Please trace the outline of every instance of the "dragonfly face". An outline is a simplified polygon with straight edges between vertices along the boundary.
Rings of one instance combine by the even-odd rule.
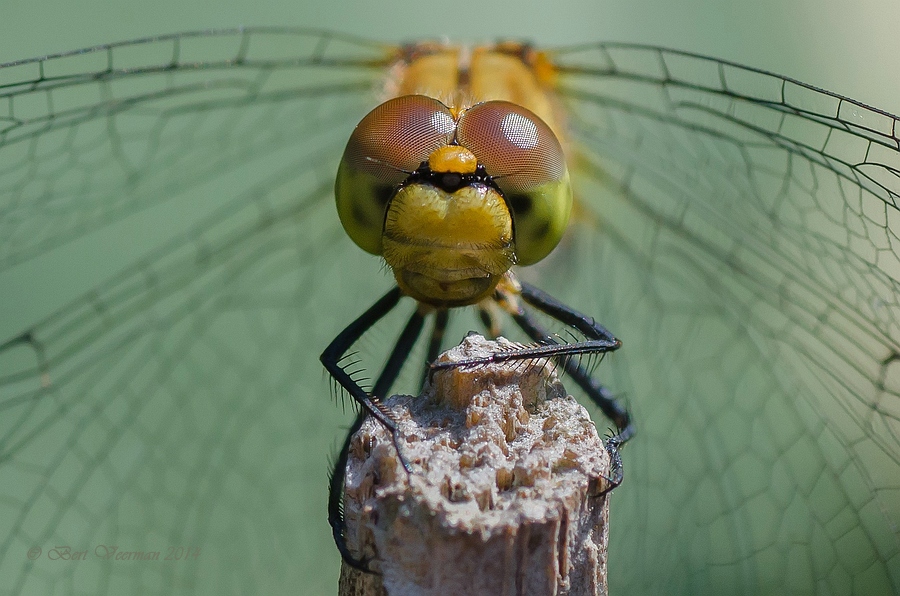
[[[326,458],[344,421],[329,405],[316,354],[344,323],[392,285],[339,228],[333,204],[333,177],[354,126],[380,101],[387,69],[402,49],[322,33],[244,30],[213,34],[181,35],[4,68],[0,133],[0,265],[8,276],[35,261],[56,260],[60,276],[86,251],[119,253],[116,234],[144,247],[118,276],[44,321],[29,321],[0,348],[0,576],[10,593],[172,591],[222,593],[240,585],[274,594],[306,585],[313,594],[332,589],[338,561],[323,519]],[[888,114],[787,79],[706,58],[646,47],[600,44],[546,53],[560,119],[529,106],[563,141],[574,194],[571,220],[556,249],[519,275],[607,324],[628,342],[626,351],[604,361],[597,373],[626,399],[640,430],[624,452],[626,480],[613,496],[609,580],[615,593],[780,593],[787,590],[874,594],[900,591],[898,400],[900,260],[897,226],[897,120]],[[135,552],[200,546],[200,556],[180,567],[99,559],[94,549],[110,543]],[[75,567],[47,559],[47,551],[62,544],[94,556]],[[106,239],[103,247],[83,248],[94,234]],[[264,575],[254,554],[268,553]],[[396,98],[425,90],[395,88]],[[191,54],[208,39],[214,50]],[[315,584],[329,564],[335,573]]]

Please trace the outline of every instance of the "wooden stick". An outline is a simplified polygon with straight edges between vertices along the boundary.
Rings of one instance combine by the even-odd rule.
[[[404,471],[388,434],[379,423],[369,418],[352,440],[345,487],[345,507],[349,549],[372,560],[371,567],[382,575],[365,574],[343,564],[339,592],[341,596],[410,595],[606,595],[608,495],[604,494],[610,459],[585,409],[563,390],[552,364],[545,361],[522,361],[437,372],[421,397],[395,396],[386,401],[401,421],[403,453],[414,469],[412,476]],[[440,356],[453,361],[485,355],[511,344],[502,338],[496,343],[471,335],[459,346]]]

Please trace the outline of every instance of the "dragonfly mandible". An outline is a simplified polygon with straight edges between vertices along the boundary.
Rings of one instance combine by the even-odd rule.
[[[335,445],[339,414],[322,402],[329,393],[316,357],[345,321],[388,288],[392,281],[343,235],[334,212],[332,186],[340,156],[355,124],[374,107],[399,47],[309,30],[245,29],[164,36],[10,64],[0,69],[0,262],[5,280],[69,279],[83,261],[107,252],[123,271],[44,320],[26,324],[0,348],[0,571],[6,592],[182,592],[324,590],[333,585],[337,560],[324,519],[326,453]],[[793,80],[710,58],[647,46],[600,43],[546,51],[562,111],[574,192],[573,219],[555,251],[519,275],[616,331],[629,348],[603,360],[602,377],[624,400],[641,429],[625,451],[625,482],[613,494],[610,581],[614,593],[779,593],[783,590],[889,594],[900,587],[898,398],[900,394],[897,119],[885,112]],[[181,556],[180,565],[103,558],[111,545],[127,552]],[[373,339],[362,351],[383,354],[385,342]],[[39,274],[20,274],[35,263],[46,268]]]

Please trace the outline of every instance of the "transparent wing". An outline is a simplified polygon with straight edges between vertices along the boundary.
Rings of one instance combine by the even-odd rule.
[[[0,267],[6,268],[102,226],[248,166],[262,162],[274,170],[279,152],[290,156],[299,142],[293,135],[329,125],[318,120],[330,107],[330,98],[361,95],[370,103],[374,89],[373,68],[387,60],[391,47],[322,32],[269,28],[201,32],[144,39],[8,64],[0,67],[0,141],[5,153],[0,172]],[[279,112],[302,101],[303,112]],[[227,126],[208,114],[229,114]],[[218,209],[223,200],[206,201]],[[209,205],[196,208],[201,215]],[[280,121],[282,126],[262,126]]]
[[[330,404],[316,356],[338,328],[388,286],[375,261],[359,254],[338,230],[329,195],[335,164],[352,126],[373,103],[372,87],[387,48],[310,32],[249,30],[147,40],[0,69],[0,86],[12,96],[0,148],[0,261],[8,267],[53,255],[53,247],[136,217],[146,217],[150,245],[162,245],[114,280],[0,347],[0,576],[7,593],[112,593],[331,592],[338,560],[324,522],[324,454],[339,437],[340,412]],[[624,593],[890,592],[897,579],[897,299],[896,142],[893,119],[834,96],[729,65],[654,49],[594,46],[556,54],[566,72],[561,84],[577,152],[579,214],[571,234],[548,266],[533,271],[543,287],[606,323],[626,344],[597,370],[634,408],[639,434],[625,451],[627,483],[614,494],[611,581]],[[114,546],[127,553],[160,553],[161,562],[106,555]]]
[[[633,410],[638,434],[624,452],[628,479],[612,500],[611,592],[644,594],[893,593],[900,591],[900,237],[900,158],[896,118],[863,105],[784,78],[701,57],[647,47],[598,45],[561,52],[554,56],[561,69],[560,89],[577,150],[579,216],[569,241],[545,268],[544,285],[604,322],[625,344],[600,370],[612,388],[624,394]]]
[[[332,591],[338,568],[325,515],[327,457],[341,436],[342,419],[316,357],[343,322],[334,313],[358,310],[358,283],[377,292],[389,285],[373,259],[362,257],[341,232],[333,213],[333,171],[353,126],[373,104],[387,49],[319,33],[253,30],[165,38],[102,48],[23,64],[30,74],[4,87],[10,108],[0,149],[3,263],[37,267],[35,277],[60,274],[43,263],[59,244],[117,225],[148,235],[154,249],[120,276],[0,346],[0,593],[281,593],[301,585],[310,595]]]

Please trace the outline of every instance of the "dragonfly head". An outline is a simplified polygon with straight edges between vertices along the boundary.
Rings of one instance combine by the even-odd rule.
[[[339,217],[350,238],[366,251],[384,256],[402,290],[419,301],[442,306],[471,305],[489,296],[504,273],[515,264],[528,265],[543,259],[558,243],[566,227],[572,203],[571,187],[561,146],[549,127],[532,112],[506,101],[488,101],[462,110],[449,108],[436,99],[416,94],[392,99],[373,110],[360,122],[350,139],[340,164],[335,189]]]

